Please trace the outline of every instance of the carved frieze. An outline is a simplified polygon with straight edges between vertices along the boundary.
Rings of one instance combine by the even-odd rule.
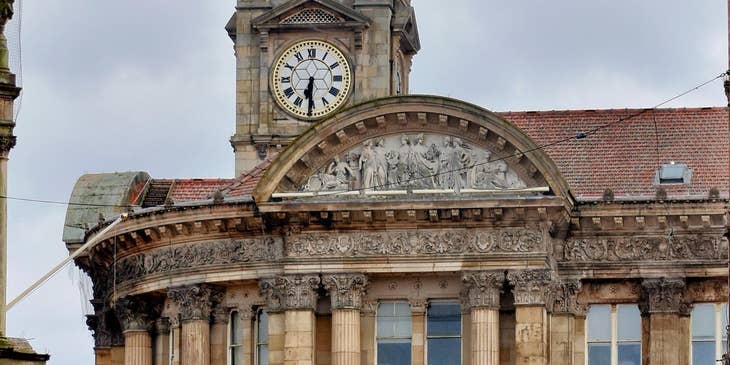
[[[643,299],[640,308],[644,313],[678,313],[686,311],[688,304],[685,298],[685,280],[680,278],[658,278],[654,279],[643,279],[642,286],[643,291],[642,295]]]
[[[683,235],[679,236],[614,237],[599,237],[568,239],[564,247],[562,262],[589,262],[604,261],[608,262],[638,260],[646,261],[687,260],[724,260],[728,258],[728,239],[720,236]]]
[[[502,287],[505,279],[504,272],[500,271],[479,271],[475,272],[465,272],[462,278],[464,289],[462,295],[462,299],[465,308],[469,308],[482,307],[494,309],[499,309],[500,305],[500,295],[502,291]]]
[[[551,309],[553,313],[568,313],[580,316],[584,315],[586,307],[578,301],[578,294],[581,289],[581,281],[576,279],[571,280],[562,280],[554,284],[551,297],[552,307]]]
[[[422,133],[414,135],[404,134],[386,136],[367,140],[360,145],[335,157],[319,171],[312,175],[300,189],[306,191],[341,191],[361,189],[370,190],[428,189],[448,189],[458,192],[463,189],[478,189],[487,190],[524,188],[528,186],[504,160],[492,156],[491,152],[468,143],[457,137]]]
[[[168,291],[168,297],[178,304],[181,321],[196,320],[210,320],[211,313],[212,309],[222,301],[224,292],[220,288],[206,284],[202,284],[171,288]]]
[[[547,302],[551,293],[552,283],[552,274],[551,270],[540,269],[536,270],[527,270],[509,271],[507,275],[508,281],[513,285],[514,305],[545,305]]]
[[[380,256],[405,256],[459,254],[545,252],[545,246],[542,234],[538,231],[525,229],[482,230],[454,229],[445,231],[431,231],[427,230],[411,231],[360,232],[347,234],[312,233],[293,235],[286,238],[285,247],[286,257],[357,257]]]
[[[343,309],[347,308],[356,309],[360,309],[362,305],[362,298],[368,284],[367,277],[362,274],[342,273],[344,274],[330,274],[323,276],[322,280],[325,288],[328,290],[331,298],[331,305],[332,309]]]
[[[699,281],[689,282],[687,284],[688,301],[693,302],[728,302],[728,283],[726,278],[716,278],[714,279],[703,279]]]
[[[161,308],[157,306],[147,298],[143,298],[138,296],[126,296],[117,301],[115,308],[117,316],[120,321],[124,331],[152,331],[155,319],[158,315]]]
[[[272,312],[281,311],[289,309],[309,309],[314,310],[316,306],[318,296],[317,292],[320,282],[320,277],[316,275],[289,275],[287,276],[279,276],[272,278],[261,279],[259,283],[261,294],[266,298],[268,310]]]
[[[117,283],[138,279],[144,276],[154,274],[172,272],[179,270],[215,265],[235,264],[259,262],[275,262],[282,258],[282,248],[281,239],[277,237],[266,237],[262,238],[240,239],[232,239],[208,241],[162,248],[130,256],[120,260],[117,264]]]

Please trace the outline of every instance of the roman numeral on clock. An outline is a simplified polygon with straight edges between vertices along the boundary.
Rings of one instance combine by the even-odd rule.
[[[304,58],[302,54],[300,53],[302,52],[299,52],[295,54],[296,59],[300,62],[304,60]]]
[[[285,96],[288,98],[294,95],[294,91],[291,87],[284,90],[284,92]]]
[[[308,58],[312,59],[315,58],[316,58],[316,49],[309,49],[307,50],[308,54]]]
[[[294,100],[294,104],[298,107],[301,107],[303,102],[303,99],[299,97],[296,97],[295,102]]]
[[[323,106],[325,106],[329,105],[329,102],[325,99],[327,98],[322,97],[324,98],[321,99],[322,101]]]
[[[332,87],[329,91],[330,94],[334,96],[337,96],[340,92],[340,90],[334,87]]]
[[[339,67],[339,63],[337,62],[335,62],[329,66],[331,68],[329,69],[334,69],[338,67]]]
[[[282,83],[291,83],[291,78],[289,77],[282,77],[281,80]]]
[[[294,66],[292,66],[287,63],[288,64],[286,64],[283,66],[289,69],[292,70],[294,69]]]
[[[336,75],[334,76],[333,77],[333,81],[336,82],[341,82],[343,79],[342,75]]]

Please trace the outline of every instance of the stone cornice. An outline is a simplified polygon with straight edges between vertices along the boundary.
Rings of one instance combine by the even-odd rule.
[[[500,296],[505,278],[503,271],[478,271],[476,272],[465,272],[462,277],[464,288],[462,295],[462,301],[465,308],[470,309],[479,307],[483,307],[493,309],[500,309]]]
[[[172,288],[168,290],[168,297],[178,304],[179,308],[181,321],[200,320],[210,321],[211,315],[211,311],[216,305],[222,301],[223,291],[221,288],[206,284],[194,285]]]
[[[507,280],[515,287],[512,289],[514,296],[514,303],[516,306],[521,305],[539,305],[544,306],[548,302],[552,287],[552,270],[540,269],[538,270],[519,270],[509,271],[507,275]]]
[[[261,293],[266,299],[267,303],[267,307],[270,312],[277,312],[287,310],[292,310],[303,309],[314,310],[316,306],[318,296],[317,291],[321,281],[319,275],[290,275],[286,276],[279,276],[272,278],[261,279],[259,282]]]
[[[357,273],[343,273],[341,274],[333,274],[323,275],[322,280],[325,289],[329,291],[332,309],[360,309],[362,306],[362,298],[368,283],[367,276]]]

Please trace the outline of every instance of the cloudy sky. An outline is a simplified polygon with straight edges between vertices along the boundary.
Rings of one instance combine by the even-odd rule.
[[[155,177],[232,177],[234,158],[228,140],[234,130],[234,62],[232,44],[223,28],[234,9],[234,0],[172,2],[168,0],[133,0],[112,2],[93,0],[24,1],[22,38],[24,97],[16,131],[19,143],[12,153],[9,168],[9,194],[14,197],[66,201],[77,178],[84,173],[143,170]],[[414,0],[423,48],[414,61],[411,93],[438,94],[466,100],[495,111],[648,107],[715,76],[727,68],[727,4],[720,0],[571,0],[541,1],[453,0],[446,7],[441,0]],[[79,291],[70,271],[64,271],[8,313],[8,334],[31,338],[37,350],[52,354],[50,364],[92,364],[92,341],[84,321]],[[67,255],[61,239],[65,206],[9,201],[9,300]],[[717,106],[726,104],[721,83],[717,82],[670,105],[675,106]]]

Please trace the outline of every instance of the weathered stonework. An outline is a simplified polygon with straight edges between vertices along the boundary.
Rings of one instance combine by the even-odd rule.
[[[581,289],[581,280],[562,280],[555,284],[552,290],[552,313],[568,313],[578,315],[585,315],[586,306],[578,301],[578,294]]]
[[[502,291],[502,287],[505,279],[504,272],[498,271],[481,271],[477,272],[468,272],[464,273],[462,279],[464,287],[464,291],[462,295],[462,301],[466,309],[479,308],[499,309],[500,305],[500,295]]]
[[[727,238],[720,236],[706,236],[700,235],[670,236],[663,236],[627,237],[623,236],[613,237],[598,237],[574,239],[569,239],[564,246],[564,252],[561,261],[568,262],[594,262],[598,261],[613,262],[620,262],[630,260],[638,260],[643,261],[652,260],[656,261],[677,260],[726,260],[728,256],[728,245]]]
[[[368,283],[366,276],[361,274],[338,274],[326,275],[321,279],[324,286],[329,292],[331,299],[331,303],[332,309],[360,309],[362,306],[362,298]]]
[[[211,309],[220,303],[223,297],[223,293],[221,289],[212,285],[202,284],[172,288],[168,292],[168,297],[177,303],[179,307],[181,321],[198,320],[209,320],[211,315]]]
[[[687,305],[684,296],[686,287],[684,279],[674,278],[661,278],[657,279],[645,279],[642,283],[644,301],[640,303],[640,307],[644,313],[678,313],[685,310]]]
[[[519,271],[509,271],[507,275],[508,281],[514,285],[513,292],[515,305],[545,305],[549,299],[552,283],[552,272],[549,270],[523,270]]]
[[[295,309],[314,309],[317,302],[317,290],[320,284],[320,277],[316,275],[290,275],[288,276],[278,276],[274,278],[262,279],[259,283],[262,295],[266,298],[267,308],[270,312],[274,312]]]
[[[119,300],[115,306],[117,315],[122,325],[123,331],[151,331],[154,326],[154,321],[157,314],[161,308],[155,308],[150,302],[148,298],[143,298],[135,296],[128,296]]]

